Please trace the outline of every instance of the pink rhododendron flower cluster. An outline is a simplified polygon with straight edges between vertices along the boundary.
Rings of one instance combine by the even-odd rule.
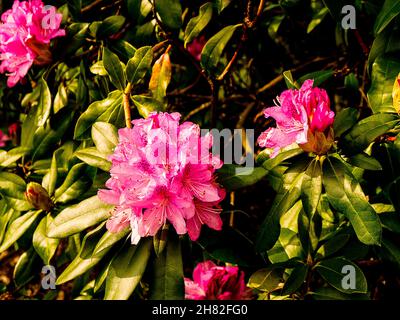
[[[258,139],[258,143],[262,147],[272,148],[273,150],[271,157],[275,157],[281,149],[293,143],[299,144],[305,151],[320,154],[326,153],[331,147],[333,140],[332,125],[334,121],[334,113],[330,108],[330,103],[329,98],[325,90],[313,86],[313,80],[306,80],[299,90],[290,89],[283,92],[277,99],[281,106],[267,108],[264,112],[265,116],[274,118],[276,122],[276,128],[270,128],[261,134]]]
[[[217,266],[211,261],[206,261],[197,265],[193,272],[193,282],[191,279],[185,278],[185,298],[192,300],[248,300],[252,297],[251,289],[247,288],[244,279],[244,273],[237,267],[225,267]]]
[[[32,64],[44,65],[51,61],[51,54],[49,50],[50,40],[56,37],[65,35],[65,31],[59,29],[62,18],[62,14],[57,14],[55,8],[51,6],[45,6],[41,0],[35,0],[21,1],[15,0],[11,9],[3,13],[1,17],[0,28],[0,59],[2,62],[0,65],[0,73],[7,73],[8,77],[7,85],[12,88],[26,75]]]
[[[199,126],[190,122],[179,123],[180,113],[151,113],[149,117],[132,121],[133,128],[119,129],[119,143],[110,159],[112,162],[111,177],[106,184],[107,190],[99,190],[98,195],[104,202],[116,205],[113,215],[107,222],[107,228],[112,232],[117,232],[129,226],[132,230],[132,243],[137,243],[141,237],[154,236],[163,225],[168,221],[172,224],[178,234],[188,233],[192,240],[196,240],[199,236],[202,224],[206,224],[211,228],[218,230],[222,229],[222,221],[220,217],[221,210],[218,205],[225,195],[224,191],[214,180],[214,171],[222,166],[222,161],[209,152],[212,145],[212,136],[208,134],[201,138]]]

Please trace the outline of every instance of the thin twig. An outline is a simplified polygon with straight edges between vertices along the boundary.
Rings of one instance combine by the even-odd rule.
[[[81,13],[85,13],[103,2],[103,0],[97,0],[93,2],[85,7],[81,9]]]
[[[131,118],[130,101],[130,95],[132,87],[131,83],[128,83],[128,84],[123,94],[123,104],[125,119],[126,127],[128,128],[132,128]]]
[[[184,117],[183,121],[186,121],[194,115],[203,110],[211,106],[211,102],[207,102],[201,105],[197,108],[193,110],[186,115],[186,117]]]

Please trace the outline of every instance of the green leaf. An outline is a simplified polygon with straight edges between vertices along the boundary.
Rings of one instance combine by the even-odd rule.
[[[117,129],[114,125],[104,122],[95,122],[92,127],[92,139],[98,151],[107,155],[112,154],[119,141]]]
[[[315,260],[319,260],[323,259],[332,255],[345,246],[348,241],[351,237],[347,234],[338,234],[333,237],[326,242],[321,246],[318,249],[315,255]]]
[[[0,167],[7,167],[11,165],[15,165],[18,160],[24,156],[30,153],[31,149],[29,148],[24,147],[20,146],[12,149],[7,152],[4,151],[0,153]]]
[[[118,15],[113,15],[115,16],[110,16],[103,20],[99,26],[97,30],[96,37],[100,39],[108,37],[115,34],[121,29],[125,22],[125,17]]]
[[[147,46],[137,49],[133,57],[129,60],[127,64],[126,69],[127,80],[133,85],[137,84],[146,74],[148,70],[150,70],[153,57],[153,52],[151,46]]]
[[[369,155],[364,152],[363,152],[348,158],[347,162],[357,167],[368,170],[378,171],[382,170],[382,167],[378,160],[377,160],[373,157]]]
[[[289,89],[299,89],[299,85],[294,79],[292,74],[290,70],[283,72],[283,76],[287,87]]]
[[[300,197],[301,193],[301,186],[306,164],[302,162],[299,162],[287,170],[288,171],[284,174],[284,178],[283,184],[273,203],[269,213],[262,223],[256,239],[256,248],[257,252],[265,252],[273,246],[279,238],[280,230],[279,220],[282,214],[288,211],[297,201]]]
[[[385,0],[383,6],[376,19],[374,27],[374,31],[375,35],[379,34],[381,32],[388,26],[390,22],[400,14],[400,3],[396,0]]]
[[[325,280],[331,285],[338,290],[344,293],[366,293],[368,288],[366,279],[361,269],[356,265],[350,261],[340,257],[336,257],[338,258],[334,258],[318,262],[314,267]],[[350,288],[346,289],[342,287],[342,281],[349,272],[342,272],[344,266],[352,266],[355,271],[355,289]]]
[[[0,253],[6,250],[20,238],[29,228],[35,221],[38,217],[42,211],[30,211],[22,215],[13,221],[8,227],[4,237],[3,241],[0,247]]]
[[[63,137],[65,133],[69,127],[75,114],[66,108],[62,108],[57,114],[53,116],[50,122],[48,121],[46,127],[40,127],[35,133],[33,140],[33,149],[32,162],[37,160],[48,154],[50,155],[54,147]]]
[[[181,4],[179,0],[159,0],[155,2],[156,4],[156,10],[160,17],[163,24],[169,29],[175,30],[180,28],[182,25],[182,9]]]
[[[345,294],[331,287],[323,287],[317,289],[313,292],[308,293],[312,296],[313,299],[318,300],[369,300],[369,298],[367,294]]]
[[[16,287],[21,287],[26,284],[34,278],[35,274],[32,272],[37,261],[38,256],[33,248],[28,249],[30,250],[24,252],[19,258],[14,268],[13,277]]]
[[[25,211],[31,209],[32,205],[25,199],[24,193],[26,190],[26,184],[24,180],[15,174],[6,172],[0,172],[0,193],[6,200],[9,206],[19,211]]]
[[[201,55],[201,61],[200,61],[202,68],[210,74],[214,74],[218,68],[221,58],[223,52],[229,41],[233,35],[236,29],[240,27],[241,23],[236,25],[231,25],[224,28],[208,40],[203,49]]]
[[[97,101],[93,102],[83,114],[79,118],[75,128],[74,139],[84,139],[89,137],[90,133],[91,126],[96,122],[104,122],[111,123],[119,127],[124,124],[124,115],[122,105],[122,91],[112,91],[105,100]]]
[[[387,239],[383,239],[382,242],[382,251],[387,258],[394,263],[400,268],[400,251],[399,246]]]
[[[321,196],[322,190],[322,171],[321,162],[315,158],[310,164],[307,169],[304,175],[301,187],[301,197],[304,209],[309,218],[313,216],[317,209],[318,204]]]
[[[397,113],[393,105],[392,90],[393,92],[393,85],[400,71],[400,62],[397,60],[384,57],[378,57],[375,61],[372,66],[372,80],[371,86],[368,92],[368,98],[371,108],[374,113]]]
[[[100,262],[104,257],[112,248],[113,246],[126,236],[129,231],[129,229],[114,234],[107,231],[103,234],[103,223],[99,227],[87,233],[84,238],[80,250],[74,259],[57,279],[57,283],[58,285],[74,279],[88,271]]]
[[[74,200],[87,191],[90,187],[92,183],[91,173],[91,169],[84,163],[80,163],[73,166],[69,172],[63,183],[55,192],[55,203],[65,203],[69,201]]]
[[[80,232],[85,229],[95,225],[109,218],[113,206],[104,203],[96,195],[81,202],[75,205],[70,206],[61,211],[55,218],[53,222],[47,227],[47,235],[52,238],[63,238]]]
[[[37,108],[38,108],[37,125],[38,126],[43,126],[46,122],[49,117],[51,109],[52,100],[50,91],[46,82],[43,78],[40,78],[39,83],[38,81],[38,86],[40,86],[39,101]]]
[[[400,49],[400,27],[395,24],[393,28],[387,28],[380,33],[375,39],[372,44],[368,58],[368,65],[369,69],[374,61],[380,56],[396,54]]]
[[[148,0],[127,0],[127,4],[128,12],[130,16],[137,25],[141,25],[146,17],[148,16],[152,9],[152,5],[150,1]]]
[[[231,0],[214,0],[214,4],[217,9],[219,15],[232,1],[233,0]]]
[[[152,93],[153,97],[158,101],[163,102],[166,96],[167,88],[171,80],[172,74],[172,68],[169,53],[164,53],[155,63],[152,68],[152,72],[149,84],[149,88]]]
[[[325,160],[323,166],[323,182],[329,201],[334,208],[345,215],[350,221],[359,240],[363,243],[369,245],[380,245],[382,234],[382,227],[379,218],[373,208],[367,200],[359,184],[342,162],[335,158],[330,157]]]
[[[252,185],[256,183],[265,177],[269,172],[263,168],[257,167],[244,167],[238,166],[231,164],[225,164],[218,172],[218,179],[221,184],[226,188],[230,190],[235,190],[246,187]]]
[[[158,111],[165,111],[165,108],[163,104],[152,97],[150,97],[142,95],[133,95],[135,96],[131,96],[131,98],[139,113],[142,117],[147,118],[151,112]]]
[[[184,285],[183,266],[180,242],[177,236],[170,232],[168,237],[166,249],[161,254],[154,262],[154,277],[150,292],[151,292],[151,300],[182,300],[184,297]]]
[[[107,155],[102,153],[95,148],[94,147],[90,147],[90,148],[81,149],[74,154],[75,156],[90,166],[102,169],[104,171],[109,172],[111,168],[111,162],[107,160]]]
[[[277,268],[273,267],[269,267],[258,270],[250,276],[247,286],[253,289],[269,292],[274,291],[278,286],[280,282],[281,278],[280,274],[277,272]]]
[[[394,114],[376,114],[362,120],[355,125],[352,129],[345,137],[345,141],[346,152],[351,155],[356,154],[362,151],[368,147],[375,139],[384,134],[389,130],[395,127],[400,121],[399,117]]]
[[[328,9],[330,13],[337,23],[340,23],[342,19],[342,9],[347,3],[343,0],[323,0],[323,2]]]
[[[355,125],[357,121],[359,116],[359,112],[357,109],[353,108],[345,108],[336,114],[333,126],[335,135],[335,137],[339,137],[344,133]]]
[[[130,244],[124,247],[116,256],[111,263],[106,281],[105,293],[104,300],[127,300],[133,292],[140,281],[145,271],[152,249],[152,240],[149,238],[143,238],[137,246],[134,246]]]
[[[124,91],[126,86],[126,76],[121,64],[121,63],[117,55],[110,51],[108,48],[104,47],[103,54],[103,63],[105,68],[111,79],[111,81],[115,86],[118,90]]]
[[[93,74],[103,76],[109,75],[108,74],[104,66],[103,61],[97,61],[92,65],[90,66],[90,70]]]
[[[328,8],[324,7],[322,9],[317,12],[313,15],[312,19],[308,25],[307,29],[307,33],[311,33],[323,20],[325,17],[329,12]]]
[[[319,86],[326,81],[331,78],[334,74],[334,70],[330,69],[326,70],[325,70],[313,72],[305,75],[298,79],[298,83],[302,84],[305,81],[309,79],[315,80],[314,81],[314,86]]]
[[[281,295],[288,295],[293,293],[297,291],[302,285],[305,281],[308,273],[308,265],[302,264],[300,264],[294,268],[286,281],[282,290]]]
[[[211,2],[207,2],[200,7],[199,11],[199,15],[190,19],[185,30],[184,39],[184,47],[186,48],[187,44],[193,41],[203,30],[207,26],[211,20],[213,12],[213,5]]]
[[[49,265],[50,261],[54,254],[57,248],[59,243],[59,239],[50,238],[46,236],[47,230],[47,225],[51,223],[53,219],[49,213],[46,217],[42,218],[33,235],[32,242],[34,248],[41,258],[43,260],[44,264]]]

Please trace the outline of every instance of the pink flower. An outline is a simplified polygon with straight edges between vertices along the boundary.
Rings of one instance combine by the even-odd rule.
[[[187,49],[192,56],[198,61],[200,61],[201,57],[201,53],[206,43],[207,42],[205,37],[203,36],[198,37],[200,38],[196,38],[191,42],[187,45]]]
[[[3,147],[7,144],[5,143],[11,139],[5,134],[4,134],[2,130],[0,130],[0,131],[0,147]]]
[[[180,113],[151,113],[147,119],[139,119],[132,121],[134,125],[132,129],[126,128],[119,130],[119,143],[110,159],[112,166],[110,171],[111,177],[106,183],[107,189],[99,190],[98,195],[104,202],[115,205],[115,210],[107,223],[107,227],[110,232],[118,232],[128,227],[132,229],[132,243],[137,243],[141,237],[154,236],[167,221],[172,224],[178,234],[189,234],[190,239],[195,240],[199,237],[201,226],[205,224],[217,230],[222,229],[222,221],[220,217],[221,210],[218,206],[225,196],[225,192],[215,181],[214,173],[222,164],[221,160],[210,153],[212,145],[212,136],[208,135],[200,137],[200,127],[190,122],[185,122],[179,125]]]
[[[0,59],[2,62],[0,66],[0,73],[7,72],[8,78],[7,85],[12,88],[26,75],[32,64],[44,65],[51,61],[51,54],[49,50],[50,40],[56,37],[65,35],[65,31],[59,29],[62,18],[62,14],[57,14],[54,6],[45,6],[41,0],[35,0],[21,1],[15,0],[12,8],[3,13],[1,17],[0,28]]]
[[[247,288],[244,279],[244,273],[237,267],[223,267],[217,266],[211,261],[207,261],[198,264],[193,271],[193,280],[185,278],[185,298],[192,300],[247,300],[252,298],[251,290]]]
[[[331,128],[334,121],[334,112],[330,110],[330,103],[329,98],[325,90],[318,88],[313,88],[313,80],[306,80],[303,84],[300,90],[289,89],[284,91],[277,99],[281,106],[267,108],[264,112],[265,116],[274,118],[276,122],[276,128],[269,128],[259,136],[258,141],[259,146],[273,149],[271,157],[275,157],[281,149],[293,143],[297,143],[307,151],[321,154],[327,152],[331,146]],[[322,143],[320,141],[324,136],[328,139]]]

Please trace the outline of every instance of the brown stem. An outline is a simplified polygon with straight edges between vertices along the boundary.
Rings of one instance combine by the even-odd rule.
[[[125,119],[127,129],[128,128],[132,128],[131,118],[130,99],[130,95],[132,87],[131,83],[128,83],[128,84],[123,94],[123,104]]]
[[[93,2],[85,7],[81,9],[81,13],[84,13],[91,10],[91,9],[95,7],[103,2],[103,0],[97,0]]]

